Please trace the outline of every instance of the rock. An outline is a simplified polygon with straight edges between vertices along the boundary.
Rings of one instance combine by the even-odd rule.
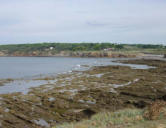
[[[164,58],[166,58],[166,54],[164,54]]]

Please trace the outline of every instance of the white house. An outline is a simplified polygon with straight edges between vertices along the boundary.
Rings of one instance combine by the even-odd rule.
[[[53,47],[48,48],[51,50],[52,50],[55,48]]]

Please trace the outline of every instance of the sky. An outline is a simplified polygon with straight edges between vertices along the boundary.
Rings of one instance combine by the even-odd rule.
[[[166,0],[0,0],[0,44],[9,44],[28,43],[51,42],[75,42],[73,43],[82,42],[101,42],[124,43],[141,43],[162,44],[166,44]]]

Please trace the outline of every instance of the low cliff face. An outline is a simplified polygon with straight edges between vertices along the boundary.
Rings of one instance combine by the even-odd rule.
[[[0,56],[6,56],[6,54],[5,53],[0,51]]]
[[[18,51],[11,53],[10,53],[6,51],[5,52],[1,51],[0,52],[0,56],[53,56],[68,57],[99,57],[97,58],[103,57],[116,58],[120,58],[131,57],[129,58],[134,57],[136,57],[136,54],[119,53],[118,52],[102,51],[79,51],[75,52],[67,51],[56,52],[50,51],[37,51],[21,52],[16,52]]]
[[[136,55],[132,54],[119,53],[109,52],[97,51],[99,52],[72,52],[70,56],[77,57],[102,57],[117,58],[132,57],[136,57]]]

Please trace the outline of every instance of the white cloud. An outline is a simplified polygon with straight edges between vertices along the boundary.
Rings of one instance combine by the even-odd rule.
[[[166,3],[162,0],[133,0],[89,0],[46,0],[17,0],[13,1],[9,0],[4,1],[0,0],[0,43],[16,43],[39,42],[47,41],[74,42],[81,42],[85,41],[102,42],[102,41],[136,43],[166,43],[166,35],[165,37],[166,29]]]

